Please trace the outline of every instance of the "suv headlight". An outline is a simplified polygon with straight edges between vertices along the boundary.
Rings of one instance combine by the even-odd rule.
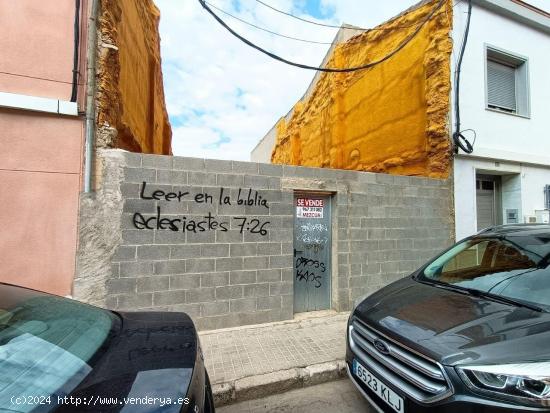
[[[550,406],[550,361],[548,362],[515,364],[499,365],[473,366],[464,366],[456,368],[459,374],[464,381],[472,390],[484,393],[490,396],[496,397],[534,406]]]

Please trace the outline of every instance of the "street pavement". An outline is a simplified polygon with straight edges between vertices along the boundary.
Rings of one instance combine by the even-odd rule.
[[[373,413],[375,412],[363,398],[348,378],[339,380],[314,386],[297,389],[284,393],[216,408],[217,413],[320,413],[332,413],[336,412],[345,413]]]

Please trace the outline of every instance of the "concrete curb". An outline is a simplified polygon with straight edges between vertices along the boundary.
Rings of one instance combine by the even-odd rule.
[[[322,363],[300,368],[295,368],[273,372],[261,375],[246,377],[230,382],[215,384],[212,387],[216,407],[242,401],[260,398],[298,388],[310,386],[336,380],[345,376],[346,372],[345,363],[344,359],[335,361]]]

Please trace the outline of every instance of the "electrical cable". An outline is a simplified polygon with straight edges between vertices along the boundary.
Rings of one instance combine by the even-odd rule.
[[[472,0],[468,0],[468,16],[464,35],[456,71],[455,72],[455,100],[454,104],[456,124],[454,133],[453,134],[453,139],[455,146],[454,150],[457,154],[460,147],[464,152],[469,154],[473,152],[473,146],[463,134],[466,131],[461,131],[460,106],[460,76],[462,63],[468,39],[472,12]],[[475,143],[475,131],[471,130],[474,132],[474,145]]]
[[[409,36],[394,50],[387,55],[373,62],[359,66],[347,68],[327,68],[312,66],[290,61],[264,49],[237,33],[230,27],[207,5],[205,0],[198,0],[203,7],[217,22],[234,36],[249,46],[276,60],[289,65],[304,69],[333,73],[345,73],[368,69],[377,65],[391,58],[400,51],[415,38],[420,31],[425,25],[442,6],[445,2],[445,0],[439,0],[438,4],[433,9]]]
[[[307,23],[325,27],[332,28],[338,28],[338,29],[342,28],[347,29],[362,30],[366,30],[368,29],[349,27],[345,27],[317,22],[296,16],[292,14],[276,8],[260,0],[254,0],[258,3],[274,11],[285,15],[290,17]]]
[[[80,49],[79,45],[80,37],[80,0],[76,0],[75,5],[74,33],[74,54],[73,59],[72,82],[72,88],[70,102],[76,102],[77,98],[77,89],[79,70],[78,72],[79,60],[79,55]]]
[[[256,25],[238,17],[210,3],[205,1],[206,4],[222,13],[243,23],[250,26],[268,33],[281,37],[297,41],[308,43],[318,44],[325,45],[332,45],[332,42],[325,42],[315,41],[304,39],[289,36],[278,33],[264,28]]]

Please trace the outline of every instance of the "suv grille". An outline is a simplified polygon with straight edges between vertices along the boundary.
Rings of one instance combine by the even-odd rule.
[[[410,397],[420,402],[427,403],[442,399],[452,394],[452,388],[449,384],[439,364],[425,357],[420,355],[401,345],[387,339],[375,330],[354,317],[349,328],[349,339],[351,350],[364,365],[376,374],[401,390]],[[375,342],[383,342],[383,352],[375,347]]]

